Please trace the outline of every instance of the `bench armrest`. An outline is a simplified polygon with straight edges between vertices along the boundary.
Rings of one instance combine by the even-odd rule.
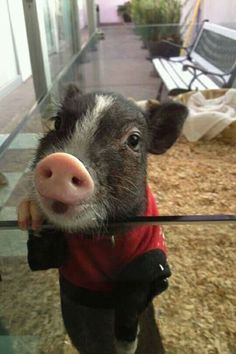
[[[191,90],[193,89],[191,88],[194,81],[200,76],[204,74],[207,75],[215,76],[222,80],[223,84],[223,87],[226,87],[227,83],[225,77],[226,76],[231,75],[233,72],[233,70],[230,71],[226,73],[221,74],[219,73],[208,71],[196,65],[186,64],[184,65],[183,66],[183,70],[185,71],[189,69],[192,69],[193,73],[193,78],[189,84],[189,85],[188,89]]]

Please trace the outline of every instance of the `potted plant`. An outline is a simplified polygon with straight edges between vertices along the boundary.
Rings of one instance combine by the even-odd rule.
[[[122,18],[124,22],[130,22],[132,21],[131,14],[131,3],[132,2],[128,1],[123,4],[124,5],[119,5],[117,9],[118,16]]]
[[[170,41],[176,44],[181,44],[181,38],[179,32],[179,23],[181,11],[181,5],[180,0],[133,0],[131,6],[131,12],[133,21],[136,25],[137,31],[141,36],[144,42],[144,44],[149,50],[151,57],[160,56],[166,57],[179,55],[179,48],[175,46],[171,46],[169,43],[162,41],[165,40]]]

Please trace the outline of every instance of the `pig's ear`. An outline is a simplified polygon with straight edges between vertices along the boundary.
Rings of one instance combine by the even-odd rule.
[[[149,114],[156,110],[160,105],[160,102],[156,100],[152,99],[147,100],[135,101],[134,99],[130,98],[127,99],[131,101],[132,101],[144,112],[148,112]]]
[[[69,83],[71,84],[67,85],[65,92],[64,98],[66,99],[70,99],[77,96],[82,94],[81,90],[78,87],[75,83]]]
[[[162,154],[172,146],[179,136],[182,130],[183,125],[188,113],[187,107],[179,103],[173,102],[169,102],[154,106],[147,111],[148,117],[148,124],[150,136],[150,142],[148,152],[155,154]]]

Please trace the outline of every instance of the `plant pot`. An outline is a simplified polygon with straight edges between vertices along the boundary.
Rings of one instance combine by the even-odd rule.
[[[165,58],[176,57],[174,56],[179,56],[180,52],[180,48],[171,45],[171,44],[161,41],[148,41],[147,45],[151,58],[154,58],[160,56]],[[178,44],[179,43],[173,42],[174,44]]]
[[[122,17],[123,17],[124,22],[128,23],[132,22],[131,16],[127,13],[124,13]]]

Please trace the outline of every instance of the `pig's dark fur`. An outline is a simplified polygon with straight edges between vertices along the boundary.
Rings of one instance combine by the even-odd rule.
[[[95,233],[109,220],[119,221],[131,216],[142,214],[146,206],[146,174],[147,152],[157,154],[165,152],[179,136],[186,114],[186,108],[179,103],[167,103],[160,106],[153,112],[142,112],[135,103],[116,94],[98,92],[90,94],[83,95],[76,88],[70,87],[56,118],[57,129],[50,132],[42,139],[38,149],[33,167],[43,157],[55,151],[66,151],[68,143],[75,131],[76,124],[82,124],[87,112],[92,112],[98,97],[105,97],[113,100],[111,105],[99,114],[97,129],[94,132],[86,149],[82,146],[70,147],[69,152],[84,162],[89,172],[95,180],[96,192],[92,201],[96,213],[90,216],[89,224],[81,225],[80,220],[74,225],[63,225],[63,222],[58,225],[60,228],[81,230],[87,233],[91,233],[91,219],[97,219],[93,226]],[[135,152],[121,141],[128,130],[133,128],[139,131],[141,136],[140,148]],[[48,215],[49,219],[57,225],[58,217],[54,220]],[[81,137],[79,128],[77,128],[78,142]],[[97,217],[102,210],[101,218]]]
[[[117,94],[97,92],[83,95],[76,87],[71,86],[68,90],[57,115],[55,123],[56,129],[48,133],[40,142],[32,168],[44,157],[54,152],[67,152],[75,156],[83,162],[95,182],[95,192],[91,200],[94,211],[84,210],[85,215],[70,222],[57,215],[53,216],[45,210],[36,191],[32,180],[32,188],[35,199],[48,219],[60,230],[77,230],[88,236],[108,232],[107,225],[108,221],[120,221],[135,215],[142,215],[146,207],[146,181],[147,153],[162,154],[176,141],[180,133],[188,111],[183,105],[172,102],[166,103],[144,112],[133,102]],[[133,354],[137,345],[136,340],[139,316],[154,296],[164,290],[167,286],[166,279],[170,274],[164,253],[158,250],[133,261],[123,271],[118,278],[115,297],[116,301],[115,309],[111,310],[112,319],[109,326],[114,322],[114,332],[118,345],[118,354]],[[93,307],[114,307],[112,301],[99,293],[73,288],[66,280],[61,278],[62,308],[65,324],[74,345],[85,354],[95,354],[112,353],[111,349],[106,349],[106,342],[95,344],[98,336],[87,333],[83,333],[87,339],[82,341],[79,333],[75,333],[76,322],[81,315],[80,323],[86,323],[86,312],[90,316],[87,302],[92,297],[91,303]],[[59,267],[61,263],[61,255],[53,257],[53,252],[59,252],[60,239],[64,251],[63,233],[57,230],[55,238],[51,237],[50,241],[46,241],[47,234],[42,239],[45,244],[42,248],[44,253],[50,242],[50,250],[48,260],[49,264],[42,263],[40,268],[40,257],[35,255],[39,246],[33,247],[33,234],[29,242],[29,261],[32,269],[46,269],[53,267]],[[140,143],[134,147],[130,137],[135,131],[140,137]],[[165,269],[164,276],[160,277],[154,269],[159,262]],[[73,306],[75,299],[82,299],[82,303]],[[99,309],[101,318],[103,309]]]

